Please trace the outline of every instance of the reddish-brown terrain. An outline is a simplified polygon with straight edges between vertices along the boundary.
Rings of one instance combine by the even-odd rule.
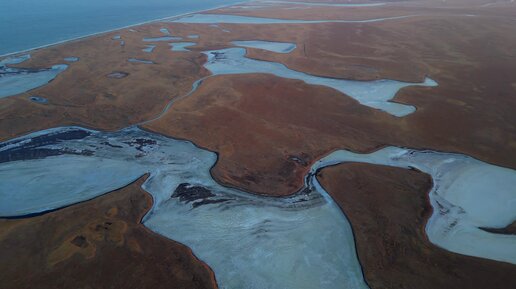
[[[152,198],[140,188],[143,178],[126,187],[89,201],[39,216],[25,219],[0,219],[0,288],[78,288],[82,289],[101,288],[216,288],[214,276],[211,270],[201,261],[197,259],[187,247],[156,234],[139,223],[144,214],[151,208]]]
[[[428,88],[420,87],[404,88],[397,99],[418,106],[418,111],[406,117],[397,118],[380,111],[360,105],[355,101],[329,88],[307,85],[299,81],[281,79],[269,75],[247,75],[219,76],[206,80],[197,92],[179,101],[160,119],[144,126],[150,130],[169,135],[192,140],[199,145],[220,153],[220,159],[213,171],[216,178],[225,183],[263,194],[285,195],[293,192],[302,185],[303,176],[312,161],[333,150],[343,148],[366,152],[387,144],[417,148],[429,148],[441,151],[461,152],[496,164],[515,167],[516,159],[512,157],[516,136],[512,111],[514,107],[513,89],[508,83],[510,75],[502,75],[492,80],[475,78],[476,84],[470,83],[471,87],[463,87],[469,80],[461,81],[461,77],[448,74],[430,74],[440,83],[440,87]],[[482,64],[485,70],[470,70],[469,75],[483,75],[483,71],[490,69],[492,62]],[[497,68],[510,70],[514,69],[499,61]],[[302,156],[303,162],[291,160],[292,156]]]
[[[424,231],[425,223],[432,210],[427,199],[427,193],[431,185],[431,178],[421,172],[389,167],[351,163],[323,169],[318,175],[318,179],[328,192],[344,211],[353,228],[358,255],[367,281],[371,289],[382,288],[417,288],[421,289],[448,288],[480,289],[491,288],[511,288],[516,282],[516,266],[510,264],[456,254],[444,250],[430,243]]]
[[[49,84],[20,95],[1,99],[0,125],[1,139],[7,139],[17,135],[46,128],[67,125],[79,125],[108,130],[116,130],[151,118],[159,113],[168,101],[189,91],[193,82],[205,73],[201,68],[202,58],[197,55],[175,55],[165,43],[155,49],[155,53],[150,54],[140,51],[145,45],[141,38],[152,35],[124,30],[121,34],[126,44],[122,47],[119,40],[112,40],[113,33],[45,49],[32,53],[32,59],[19,65],[25,67],[47,67],[54,64],[64,63],[63,58],[69,56],[81,57],[79,61],[71,64],[69,68]],[[27,99],[31,94],[48,98],[49,103],[45,105],[33,103]],[[157,64],[130,63],[126,60],[130,58],[150,59]],[[120,79],[106,77],[113,72],[124,72],[130,75]],[[159,27],[155,30],[159,33]]]

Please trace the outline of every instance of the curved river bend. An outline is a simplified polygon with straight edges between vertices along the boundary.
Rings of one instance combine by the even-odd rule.
[[[24,216],[55,209],[90,199],[126,185],[146,173],[151,174],[142,187],[152,195],[155,201],[151,210],[145,217],[143,223],[154,231],[188,246],[215,271],[220,288],[367,288],[357,258],[350,226],[340,209],[312,177],[308,177],[305,188],[293,196],[281,198],[258,196],[220,185],[211,178],[210,170],[216,161],[215,153],[200,149],[190,142],[177,140],[150,133],[134,127],[111,133],[99,132],[76,127],[65,127],[38,132],[0,144],[0,213],[2,217]]]

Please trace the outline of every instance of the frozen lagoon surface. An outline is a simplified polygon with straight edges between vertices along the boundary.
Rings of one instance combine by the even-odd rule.
[[[128,62],[134,63],[149,64],[154,64],[156,63],[150,60],[144,59],[130,58],[129,57]]]
[[[175,43],[169,43],[170,46],[172,51],[181,51],[185,52],[186,51],[191,51],[185,48],[192,46],[194,46],[197,44],[194,42],[177,42]]]
[[[235,41],[231,42],[233,45],[238,46],[244,47],[261,49],[270,51],[278,53],[289,53],[293,51],[297,46],[293,43],[278,42],[264,41],[255,40],[252,40],[248,41]]]
[[[182,37],[170,36],[165,36],[161,37],[151,37],[143,38],[143,41],[146,42],[156,42],[169,41],[182,40]]]
[[[356,3],[335,3],[313,2],[305,2],[283,1],[274,1],[270,0],[272,1],[258,1],[258,3],[273,4],[293,4],[297,5],[314,6],[336,7],[371,7],[382,6],[386,4],[384,3],[364,3],[360,4]]]
[[[160,28],[160,32],[166,35],[171,35],[170,31],[166,28]]]
[[[152,53],[156,46],[157,45],[146,45],[146,48],[142,49],[142,51],[148,53]]]
[[[208,24],[215,23],[238,24],[292,24],[327,23],[359,23],[380,22],[382,21],[399,19],[416,16],[414,15],[399,16],[393,17],[368,19],[364,20],[292,20],[288,19],[266,18],[234,15],[214,14],[193,14],[171,20],[168,22],[185,23],[191,23]]]
[[[8,65],[19,64],[29,59],[29,54],[17,57],[9,57],[0,61],[0,98],[7,97],[18,94],[37,88],[46,84],[55,78],[60,73],[67,69],[68,65],[64,64],[55,65],[50,68],[42,69],[35,69],[13,68],[8,67]]]
[[[371,81],[359,81],[320,77],[292,70],[280,63],[256,60],[245,57],[246,51],[244,48],[229,48],[225,49],[203,52],[209,57],[204,67],[211,71],[213,75],[260,73],[266,73],[275,75],[279,77],[301,80],[309,84],[326,86],[337,90],[353,98],[363,105],[382,110],[395,116],[402,117],[414,112],[417,109],[413,106],[397,103],[390,101],[396,94],[401,89],[408,86],[437,86],[436,82],[427,77],[423,83],[410,83],[384,79]]]
[[[216,154],[199,148],[187,141],[176,140],[144,131],[134,127],[111,133],[94,131],[75,127],[67,127],[41,131],[0,144],[0,206],[0,216],[18,216],[50,210],[87,200],[128,184],[146,173],[151,174],[142,187],[154,197],[153,209],[144,217],[143,223],[152,230],[188,246],[214,270],[220,288],[366,288],[356,254],[353,237],[350,226],[340,209],[320,186],[313,175],[307,175],[305,188],[293,196],[279,198],[258,196],[220,185],[211,178],[210,169],[216,162]]]
[[[93,0],[80,2],[67,0],[35,0],[13,1],[0,1],[0,11],[4,12],[0,20],[0,55],[21,51],[106,31],[153,20],[208,9],[239,2],[238,0],[195,0],[181,1],[159,0]]]
[[[48,104],[48,99],[44,98],[45,97],[36,96],[33,96],[29,97],[30,100],[36,103],[43,104]]]
[[[66,61],[69,62],[75,62],[79,61],[79,57],[67,57],[63,59]]]
[[[318,161],[312,166],[312,173],[323,167],[346,162],[357,162],[408,168],[415,168],[430,175],[434,184],[429,194],[430,202],[433,208],[433,213],[426,226],[426,232],[431,242],[447,250],[466,255],[479,257],[516,264],[516,235],[508,235],[489,233],[479,228],[504,228],[516,220],[516,170],[495,166],[461,154],[444,153],[429,151],[422,151],[392,147],[388,147],[369,154],[358,154],[343,150],[334,152]]]

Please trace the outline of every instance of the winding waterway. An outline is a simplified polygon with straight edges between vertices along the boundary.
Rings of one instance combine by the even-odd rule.
[[[51,81],[59,74],[67,69],[68,65],[64,64],[53,65],[49,68],[39,69],[29,69],[8,67],[9,65],[18,64],[30,59],[29,54],[16,57],[9,57],[0,61],[0,98],[8,97],[9,96],[19,94],[44,85]]]
[[[450,251],[466,255],[479,257],[516,264],[516,235],[493,234],[486,231],[481,228],[504,228],[516,220],[516,171],[486,163],[465,155],[424,150],[417,150],[394,147],[388,147],[366,155],[343,150],[335,152],[317,161],[312,168],[312,173],[327,166],[348,162],[355,162],[375,164],[407,168],[415,168],[430,175],[433,180],[433,186],[429,194],[431,204],[433,208],[433,213],[426,226],[426,232],[431,242]]]
[[[0,144],[0,215],[4,217],[25,216],[52,210],[87,200],[124,186],[146,173],[151,174],[142,187],[153,195],[154,205],[142,222],[152,230],[188,246],[215,271],[220,288],[366,288],[356,254],[350,226],[342,212],[324,190],[312,183],[314,178],[308,176],[305,188],[293,196],[280,198],[258,196],[220,185],[209,174],[217,158],[216,154],[199,148],[189,142],[168,138],[133,127],[112,133],[89,130],[77,127],[64,127],[37,132]]]
[[[87,1],[69,0],[37,0],[9,1],[0,1],[0,9],[2,15],[0,22],[0,56],[8,54],[62,42],[102,32],[147,22],[154,20],[203,10],[212,9],[217,7],[242,2],[237,0],[195,0],[181,1],[159,0],[91,0]]]

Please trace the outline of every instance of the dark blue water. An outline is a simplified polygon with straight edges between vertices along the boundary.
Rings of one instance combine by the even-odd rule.
[[[16,52],[92,34],[165,17],[212,8],[233,3],[242,2],[237,0],[0,0],[0,55]]]

